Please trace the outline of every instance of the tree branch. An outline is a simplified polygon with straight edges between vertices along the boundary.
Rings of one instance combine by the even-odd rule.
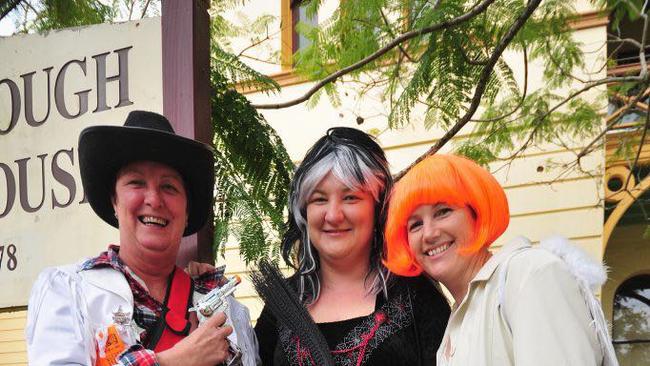
[[[20,5],[23,11],[23,18],[20,25],[20,31],[25,32],[26,34],[27,30],[28,14],[29,9],[25,3],[27,2],[22,2],[18,4]]]
[[[335,81],[340,77],[360,68],[379,58],[404,42],[413,38],[440,30],[452,28],[469,20],[486,10],[495,0],[483,0],[470,11],[458,17],[420,29],[404,33],[377,51],[363,59],[328,76],[320,81],[310,89],[302,96],[288,102],[280,103],[252,105],[256,109],[278,109],[290,107],[301,103],[307,100],[315,93],[326,85]]]
[[[644,93],[639,93],[636,97],[632,99],[623,107],[618,110],[612,115],[608,117],[606,128],[593,139],[581,152],[576,155],[578,161],[585,156],[591,152],[591,147],[597,142],[618,122],[619,118],[627,112],[631,107],[635,105],[637,101],[646,96],[650,93],[650,87],[643,92]]]
[[[623,186],[626,190],[634,170],[637,165],[642,151],[644,146],[644,143],[648,129],[650,126],[650,112],[646,111],[646,119],[642,135],[640,140],[638,150],[637,148],[637,153],[632,165],[630,167],[630,171],[628,175],[625,183]]]
[[[649,18],[646,12],[646,9],[648,5],[648,0],[645,0],[642,10],[641,16],[644,20],[644,24],[643,29],[641,43],[634,44],[639,47],[640,71],[638,78],[647,83],[648,77],[647,66],[645,54],[645,50],[647,42],[647,37],[649,22]],[[632,105],[636,105],[640,99],[645,98],[650,92],[650,87],[643,92],[639,94],[634,98],[630,98],[628,101],[628,105],[627,109],[631,108]],[[643,135],[644,140],[648,125],[648,121],[646,118],[646,124]],[[589,145],[580,153],[585,155]],[[598,140],[608,130],[606,129],[603,133],[599,135]],[[620,40],[622,40],[617,36],[613,36]],[[634,39],[632,43],[637,42]],[[579,153],[578,160],[581,157]],[[647,115],[650,111],[646,111]],[[628,175],[628,182],[630,177]],[[641,149],[643,144],[641,144]]]
[[[130,5],[128,8],[129,12],[128,13],[128,20],[131,20],[132,18],[132,12],[133,14],[135,0],[131,0]]]
[[[527,95],[528,79],[528,62],[527,51],[526,47],[523,48],[524,64],[524,84],[523,93],[521,98],[517,106],[511,111],[505,114],[498,117],[487,119],[473,119],[469,121],[473,122],[494,122],[505,118],[510,116],[515,113],[520,109],[524,102]]]
[[[467,63],[474,66],[483,66],[487,63],[484,61],[476,60],[472,60],[467,54],[465,50],[462,46],[459,46],[461,54],[466,63]]]
[[[146,13],[147,10],[151,0],[147,0],[147,1],[144,6],[142,11],[141,16],[140,18],[143,19],[145,17]]]
[[[623,103],[627,103],[635,97],[630,97],[621,95],[617,93],[612,93],[612,98],[616,99],[623,102]],[[638,101],[636,103],[636,107],[643,110],[643,111],[647,111],[650,109],[649,108],[648,104]]]
[[[628,43],[638,48],[642,48],[641,43],[640,43],[634,39],[630,38],[621,38],[618,36],[614,34],[608,33],[609,38],[610,37],[614,39],[612,40],[608,40],[607,43],[619,43],[623,44]]]
[[[629,77],[617,77],[607,78],[595,81],[575,92],[551,108],[537,119],[537,121],[542,121],[555,111],[574,98],[583,93],[597,86],[609,83],[631,81],[643,81],[637,76],[631,76]],[[538,124],[533,130],[526,142],[509,158],[513,158],[527,148],[534,138],[539,128],[540,124]],[[585,148],[578,156],[578,160],[582,157],[590,152],[586,150],[602,137],[608,130],[612,128],[616,121],[615,121],[606,127],[604,131]],[[611,115],[608,119],[613,117]]]
[[[395,178],[395,181],[399,180],[408,170],[428,156],[434,154],[454,136],[466,125],[477,110],[493,69],[503,52],[540,4],[542,0],[529,0],[522,14],[517,18],[508,31],[496,46],[487,62],[487,63],[480,76],[473,96],[469,107],[464,116],[448,131],[443,136],[437,143],[405,169],[398,173]]]
[[[0,14],[0,20],[1,20],[5,17],[12,11],[20,4],[22,0],[10,0],[1,6],[0,5],[0,9],[2,12]]]
[[[280,63],[278,62],[271,61],[262,59],[247,55],[240,55],[237,57],[246,58],[255,61],[267,64],[274,65],[280,65]]]
[[[379,9],[380,14],[388,32],[391,37],[395,38],[395,35],[386,16],[383,11]],[[402,46],[401,43],[398,47],[401,52],[410,62],[415,63],[414,59],[410,56]]]
[[[558,68],[561,74],[564,75],[570,79],[572,79],[584,84],[588,82],[587,80],[578,77],[572,74],[571,73],[570,71],[566,71],[565,69],[561,67],[560,63],[556,60],[552,53],[549,53],[549,58],[553,65]]]
[[[33,22],[35,23],[40,19],[43,17],[40,15],[38,10],[27,0],[24,0],[19,3],[23,10],[23,19],[21,24],[22,30],[22,32],[28,33],[29,11],[31,10],[34,14],[34,20]]]
[[[256,41],[242,49],[238,54],[237,57],[241,57],[246,51],[257,46],[270,39],[271,35],[267,32],[267,33],[266,37]]]
[[[647,69],[647,64],[645,54],[645,49],[647,45],[647,37],[649,22],[649,18],[647,13],[647,9],[648,1],[646,0],[643,6],[643,11],[640,16],[644,19],[643,34],[642,32],[641,47],[639,53],[640,62],[641,70],[640,76],[646,77],[648,72]]]
[[[22,3],[25,7],[25,11],[29,10],[28,9],[34,12],[37,17],[39,13],[39,11],[28,1],[22,1]]]

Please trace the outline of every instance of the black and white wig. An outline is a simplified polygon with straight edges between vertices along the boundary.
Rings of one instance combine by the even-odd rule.
[[[310,304],[316,302],[320,293],[319,268],[319,255],[309,238],[306,215],[307,205],[310,197],[318,184],[330,172],[350,189],[368,191],[375,200],[374,226],[369,263],[369,270],[366,280],[372,281],[371,290],[375,295],[381,291],[387,296],[386,282],[388,273],[382,262],[383,242],[383,228],[385,220],[385,202],[392,185],[392,180],[384,152],[372,136],[353,128],[337,127],[328,130],[325,136],[319,139],[306,154],[304,159],[296,171],[290,189],[289,202],[288,228],[283,238],[282,245],[282,254],[285,261],[295,269],[300,301]]]

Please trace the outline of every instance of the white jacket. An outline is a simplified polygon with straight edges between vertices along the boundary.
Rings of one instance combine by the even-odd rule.
[[[112,314],[121,306],[125,313],[132,315],[133,303],[133,295],[123,274],[111,268],[97,268],[80,271],[80,264],[45,269],[39,276],[32,289],[28,307],[26,334],[29,364],[34,366],[57,365],[78,365],[93,366],[96,352],[94,336],[96,328],[113,324]],[[240,347],[243,354],[243,362],[245,366],[252,366],[259,363],[257,340],[250,324],[248,309],[230,296],[227,322],[233,326],[233,332],[229,338]],[[199,300],[195,293],[194,300]]]
[[[543,249],[531,248],[528,239],[519,238],[504,247],[488,260],[470,283],[465,299],[453,309],[443,340],[437,354],[437,366],[502,366],[515,365],[594,366],[604,364],[604,354],[597,331],[593,326],[593,319],[578,282],[565,262],[555,254]]]

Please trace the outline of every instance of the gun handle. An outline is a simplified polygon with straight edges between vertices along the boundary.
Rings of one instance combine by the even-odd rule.
[[[213,311],[212,315],[207,317],[203,315],[200,311],[196,311],[197,316],[199,321],[199,324],[201,324],[212,316],[218,312],[223,312],[225,313],[228,308],[229,304],[227,299],[224,299],[220,305],[216,307],[217,308]]]

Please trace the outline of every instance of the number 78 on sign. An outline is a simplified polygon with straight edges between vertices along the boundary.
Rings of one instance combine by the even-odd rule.
[[[15,244],[10,244],[6,246],[4,245],[0,245],[0,271],[4,269],[2,265],[10,271],[14,271],[17,265],[16,248]],[[6,255],[6,260],[4,259]]]

